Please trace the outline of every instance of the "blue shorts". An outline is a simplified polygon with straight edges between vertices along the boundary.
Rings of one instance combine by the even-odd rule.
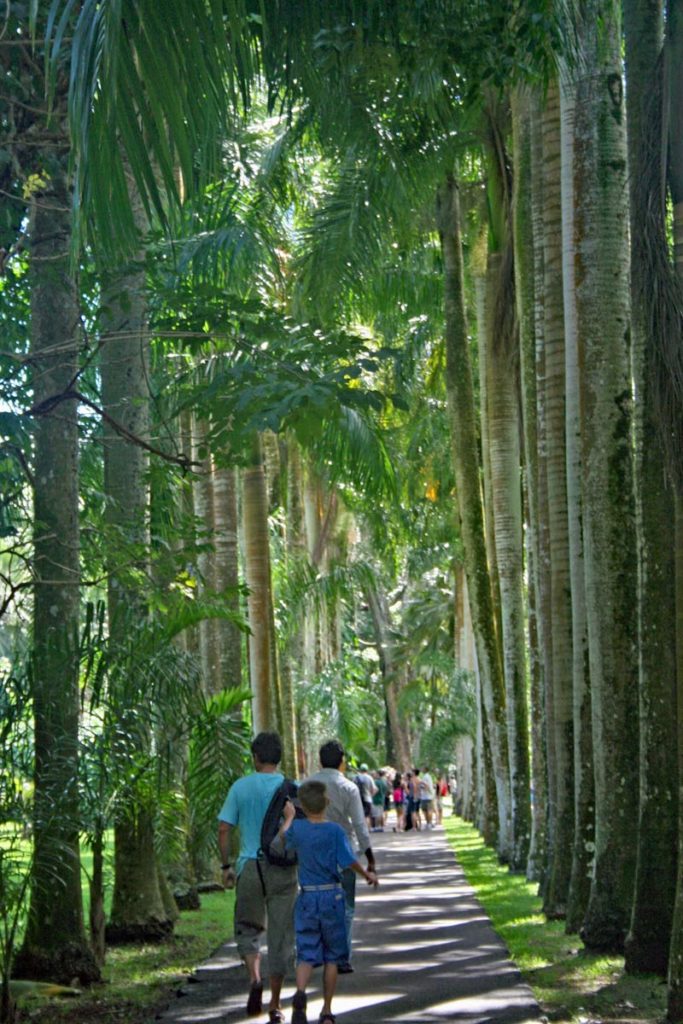
[[[297,899],[295,913],[297,963],[305,963],[318,966],[324,963],[342,963],[348,961],[349,955],[345,917],[345,901],[343,889],[339,887],[331,890],[313,891],[301,891]]]

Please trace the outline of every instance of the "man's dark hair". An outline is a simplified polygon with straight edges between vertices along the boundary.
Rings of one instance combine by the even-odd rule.
[[[252,740],[251,749],[252,754],[256,756],[262,764],[279,764],[282,756],[282,743],[279,734],[274,732],[261,732]]]
[[[326,787],[324,783],[316,780],[308,780],[300,785],[297,791],[297,796],[302,807],[305,813],[315,814],[319,814],[324,811],[329,801],[326,792]]]
[[[343,745],[337,740],[329,740],[320,747],[319,754],[321,766],[325,768],[331,768],[338,769],[345,755]]]

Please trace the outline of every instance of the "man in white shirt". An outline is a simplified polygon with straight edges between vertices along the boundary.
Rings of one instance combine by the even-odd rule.
[[[327,818],[339,824],[344,830],[355,852],[363,852],[367,859],[368,870],[376,873],[374,855],[370,845],[370,839],[359,788],[356,784],[345,777],[346,764],[344,748],[338,740],[330,740],[322,745],[319,752],[321,769],[308,778],[325,783],[328,799]],[[344,891],[346,908],[346,924],[349,950],[351,950],[352,930],[355,902],[356,874],[349,868],[342,871],[342,883]],[[354,970],[349,963],[339,965],[339,973],[349,973]]]
[[[433,813],[435,789],[434,788],[434,782],[428,766],[423,772],[419,778],[419,786],[420,808],[426,819],[427,824],[427,828],[433,828],[432,817]]]

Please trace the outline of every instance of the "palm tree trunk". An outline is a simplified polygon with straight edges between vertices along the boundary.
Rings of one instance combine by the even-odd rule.
[[[200,551],[197,557],[200,596],[206,592],[212,593],[216,591],[214,544],[215,539],[212,459],[207,447],[207,422],[192,415],[192,459],[199,467],[192,484],[194,510],[198,522]],[[199,649],[204,690],[206,694],[213,694],[223,687],[219,661],[218,636],[215,620],[210,617],[201,620],[198,627]]]
[[[584,357],[581,380],[583,528],[595,771],[596,849],[590,899],[581,935],[589,948],[614,952],[622,951],[630,920],[635,866],[632,826],[638,779],[636,752],[638,748],[638,690],[635,513],[632,494],[630,334],[626,130],[623,96],[619,10],[616,0],[598,0],[589,4],[581,30],[582,51],[578,76],[575,139],[575,209],[577,328]]]
[[[582,524],[580,404],[579,369],[581,362],[575,303],[573,207],[573,142],[575,107],[575,89],[564,67],[561,72],[562,209],[563,213],[563,289],[564,299],[567,493],[571,596],[573,706],[574,836],[565,929],[569,933],[579,932],[589,899],[595,832],[594,803],[594,779],[588,650]]]
[[[129,628],[135,628],[146,613],[145,599],[137,574],[142,567],[140,551],[149,549],[148,510],[148,458],[145,449],[122,438],[107,419],[104,424],[104,466],[107,522],[114,550],[108,578],[108,611],[110,639],[114,651],[126,649]],[[103,275],[103,338],[101,368],[103,409],[112,420],[126,428],[130,435],[145,440],[149,434],[149,375],[144,272],[136,264]],[[126,942],[157,938],[173,930],[163,907],[157,879],[152,810],[135,791],[129,793],[115,820],[115,875],[111,914],[106,933],[109,942]],[[139,727],[144,718],[141,707],[130,707],[118,691],[119,681],[112,679],[115,710],[124,732],[128,727],[143,756],[149,753],[152,735]],[[141,226],[144,214],[136,197],[136,215]],[[121,667],[121,673],[136,671],[129,663]]]
[[[496,311],[501,303],[509,303],[514,298],[507,290],[509,283],[502,264],[506,256],[490,252],[488,274],[488,325],[485,335],[489,387],[488,419],[495,545],[501,601],[501,624],[510,783],[512,803],[511,870],[525,870],[531,834],[529,737],[525,643],[525,622],[523,588],[522,484],[520,469],[520,431],[516,360],[513,352],[514,336],[505,339],[506,327],[496,322]]]
[[[437,214],[444,264],[444,283],[446,359],[446,381],[452,437],[461,534],[473,625],[477,643],[477,654],[495,782],[498,811],[498,848],[500,856],[507,862],[511,856],[510,834],[511,800],[509,780],[507,740],[505,728],[505,692],[498,640],[495,630],[490,578],[487,565],[482,503],[480,490],[473,386],[466,325],[458,195],[455,180],[449,179],[439,192]]]
[[[680,336],[670,339],[665,309],[653,298],[665,282],[658,280],[658,266],[670,272],[666,225],[662,141],[663,87],[661,58],[664,39],[663,7],[659,0],[627,0],[624,4],[628,106],[629,177],[631,200],[631,266],[633,355],[636,480],[636,508],[638,531],[640,790],[635,887],[630,929],[626,944],[626,971],[666,973],[676,884],[677,793],[676,723],[670,709],[676,706],[676,677],[675,564],[670,525],[675,518],[674,492],[666,473],[658,417],[658,365],[661,345],[680,344]],[[655,260],[652,256],[653,248],[660,249]]]
[[[34,402],[39,411],[34,434],[34,524],[33,688],[35,744],[34,858],[30,907],[24,942],[13,969],[18,976],[69,983],[76,976],[86,983],[99,979],[99,969],[86,940],[81,890],[78,787],[79,666],[78,653],[80,589],[78,421],[76,400],[61,401],[51,409],[45,404],[73,387],[78,366],[79,316],[77,289],[69,269],[70,225],[70,195],[64,175],[57,171],[43,190],[33,198],[30,219],[31,330]]]
[[[213,481],[213,504],[215,536],[214,575],[216,590],[223,595],[221,599],[226,608],[235,614],[239,613],[239,593],[237,519],[237,491],[236,472],[233,466],[220,467],[214,466]],[[236,624],[228,620],[216,619],[215,626],[217,645],[217,674],[221,688],[238,688],[242,682],[242,632]]]
[[[675,574],[677,718],[678,784],[678,857],[675,901],[667,983],[667,1017],[674,1024],[683,1022],[683,712],[683,496],[679,479],[677,481],[675,504]],[[679,285],[683,289],[683,12],[679,3],[671,3],[668,8],[667,31],[667,66],[669,77],[669,108],[667,112],[669,120],[669,182],[673,207],[673,229],[675,270]]]
[[[540,227],[541,213],[539,172],[540,162],[533,161],[531,112],[532,96],[526,87],[513,89],[511,102],[513,135],[513,230],[515,289],[519,333],[522,433],[524,448],[524,491],[526,498],[526,526],[525,533],[528,575],[527,623],[529,659],[531,721],[531,751],[532,827],[527,869],[528,880],[540,881],[546,854],[547,794],[547,763],[544,730],[544,624],[540,606],[541,589],[539,495],[539,441],[536,370],[537,327],[541,328],[536,291],[542,268],[542,238],[540,230],[535,231],[534,210]]]
[[[252,693],[252,723],[254,733],[275,729],[277,720],[275,701],[275,682],[272,677],[273,665],[272,655],[271,614],[272,600],[267,490],[259,437],[255,435],[252,452],[252,464],[242,471],[243,491],[243,521],[245,552],[245,577],[249,593],[248,601],[250,682]]]
[[[574,832],[572,648],[570,591],[570,570],[566,470],[565,407],[565,346],[562,266],[562,227],[560,163],[560,115],[558,82],[549,85],[543,117],[544,287],[544,335],[546,434],[546,470],[549,519],[552,675],[549,680],[547,704],[552,704],[551,734],[547,751],[554,761],[554,795],[550,825],[550,859],[544,894],[544,912],[549,917],[563,917],[566,913]]]

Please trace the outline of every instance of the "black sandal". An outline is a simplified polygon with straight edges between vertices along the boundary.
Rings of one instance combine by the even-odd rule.
[[[262,1010],[263,982],[253,983],[250,989],[246,1009],[247,1016],[257,1016],[261,1014]]]
[[[319,1020],[319,1024],[336,1024],[336,1018],[333,1014],[329,1013],[325,1013],[320,1016]]]

